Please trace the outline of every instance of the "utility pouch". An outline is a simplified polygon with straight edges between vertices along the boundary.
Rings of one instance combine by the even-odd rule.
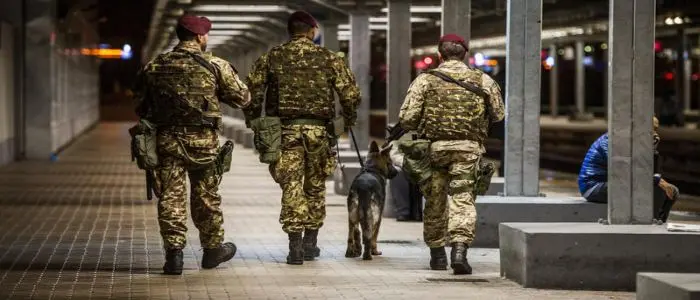
[[[491,162],[487,162],[482,159],[479,163],[476,181],[476,186],[475,191],[476,195],[485,195],[488,190],[490,186],[491,180],[495,171],[495,165]]]
[[[131,143],[131,149],[132,161],[136,161],[139,169],[148,171],[149,170],[153,170],[159,166],[157,151],[157,130],[156,125],[142,118],[137,124],[129,129],[129,132],[132,138]]]
[[[420,185],[429,179],[432,175],[432,171],[429,154],[431,142],[430,140],[422,139],[417,139],[415,140],[409,140],[399,141],[399,149],[404,155],[403,168],[413,183]]]
[[[260,162],[269,164],[277,161],[281,154],[281,138],[282,134],[281,121],[279,117],[261,117],[249,122],[254,132],[254,144],[256,149],[260,154],[259,158]]]

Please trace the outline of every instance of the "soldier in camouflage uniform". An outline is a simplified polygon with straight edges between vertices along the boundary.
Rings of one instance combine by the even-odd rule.
[[[291,37],[289,41],[273,48],[257,60],[247,80],[252,96],[252,105],[245,110],[247,122],[261,117],[264,103],[266,115],[279,117],[282,123],[281,154],[278,160],[270,164],[270,172],[273,178],[282,188],[282,206],[279,219],[283,230],[288,234],[290,252],[286,262],[290,264],[303,264],[303,260],[313,260],[321,252],[316,245],[318,230],[322,227],[325,217],[325,180],[334,170],[336,162],[335,155],[330,146],[327,125],[335,116],[334,91],[339,95],[345,127],[353,126],[356,120],[356,109],[360,102],[360,92],[353,75],[342,58],[334,52],[314,44],[312,40],[317,29],[317,23],[311,15],[300,11],[292,14],[288,21],[288,31]]]
[[[455,274],[471,274],[471,268],[467,261],[466,254],[469,244],[474,240],[476,220],[474,185],[480,159],[485,151],[483,144],[487,137],[489,122],[498,122],[504,118],[504,106],[498,85],[492,78],[478,70],[470,68],[463,61],[468,51],[465,41],[457,35],[449,34],[441,38],[438,47],[441,64],[434,70],[460,81],[471,83],[488,97],[481,97],[457,84],[449,82],[431,74],[420,74],[410,86],[399,116],[402,126],[407,130],[416,130],[421,138],[430,141],[429,157],[432,169],[432,177],[420,184],[427,201],[424,211],[424,240],[431,250],[430,267],[435,270],[445,270],[447,266],[447,259],[444,247],[448,243],[452,246],[451,265]]]
[[[156,184],[155,192],[158,197],[158,216],[161,233],[166,251],[166,262],[163,268],[165,274],[181,274],[183,265],[182,249],[186,246],[187,198],[186,175],[190,180],[190,205],[193,221],[199,232],[201,245],[204,249],[202,261],[202,268],[214,268],[221,263],[229,260],[235,255],[236,247],[233,243],[224,243],[223,216],[220,206],[221,200],[218,190],[222,175],[217,169],[215,161],[219,151],[219,141],[216,130],[221,130],[221,102],[233,107],[244,108],[250,104],[250,94],[246,86],[238,77],[235,71],[227,61],[204,52],[211,24],[208,19],[185,14],[179,21],[176,30],[180,43],[170,52],[159,55],[145,66],[139,75],[136,91],[138,104],[137,115],[158,125],[157,149],[160,166],[155,170]]]

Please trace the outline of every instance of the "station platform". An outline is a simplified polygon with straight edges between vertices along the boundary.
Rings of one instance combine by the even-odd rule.
[[[16,162],[0,168],[0,298],[9,299],[324,299],[635,299],[634,293],[525,289],[499,276],[499,249],[470,249],[469,259],[474,269],[473,276],[455,276],[447,271],[430,271],[428,267],[429,251],[422,242],[422,223],[408,223],[385,219],[380,233],[379,246],[384,255],[369,261],[344,258],[347,235],[345,198],[328,193],[326,222],[320,234],[321,258],[298,267],[286,265],[287,238],[278,224],[280,191],[251,149],[236,148],[231,172],[226,175],[221,186],[226,236],[238,245],[239,251],[233,259],[214,270],[201,270],[199,266],[202,253],[193,224],[189,224],[188,245],[185,251],[185,273],[179,277],[162,276],[163,253],[156,215],[156,204],[145,199],[145,178],[130,160],[127,130],[129,123],[103,123],[80,138],[62,153],[55,162]],[[575,193],[575,186],[568,177],[543,171],[542,192],[561,194]]]

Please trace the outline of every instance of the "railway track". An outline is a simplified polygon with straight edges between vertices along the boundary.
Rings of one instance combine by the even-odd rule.
[[[661,172],[665,179],[674,184],[685,194],[700,195],[700,143],[699,132],[684,133],[680,130],[660,130],[662,141],[659,147],[659,161]],[[540,153],[540,167],[568,173],[578,173],[585,154],[590,146],[604,131],[599,129],[548,128],[543,126],[541,134]],[[503,148],[503,140],[492,138],[487,141],[487,157],[501,160]]]

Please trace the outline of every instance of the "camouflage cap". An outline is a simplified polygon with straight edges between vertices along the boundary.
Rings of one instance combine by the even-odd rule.
[[[210,31],[212,26],[211,22],[208,18],[204,17],[200,17],[190,14],[186,14],[180,17],[178,21],[178,25],[190,31],[195,34],[200,35],[205,35]]]
[[[289,17],[288,21],[288,25],[292,23],[293,22],[301,22],[309,25],[313,27],[318,27],[317,21],[308,13],[304,11],[297,11],[293,13]]]
[[[439,45],[445,42],[451,42],[456,43],[461,45],[466,49],[464,50],[468,50],[468,48],[467,44],[463,38],[456,34],[447,34],[443,36],[442,36],[439,41]]]

